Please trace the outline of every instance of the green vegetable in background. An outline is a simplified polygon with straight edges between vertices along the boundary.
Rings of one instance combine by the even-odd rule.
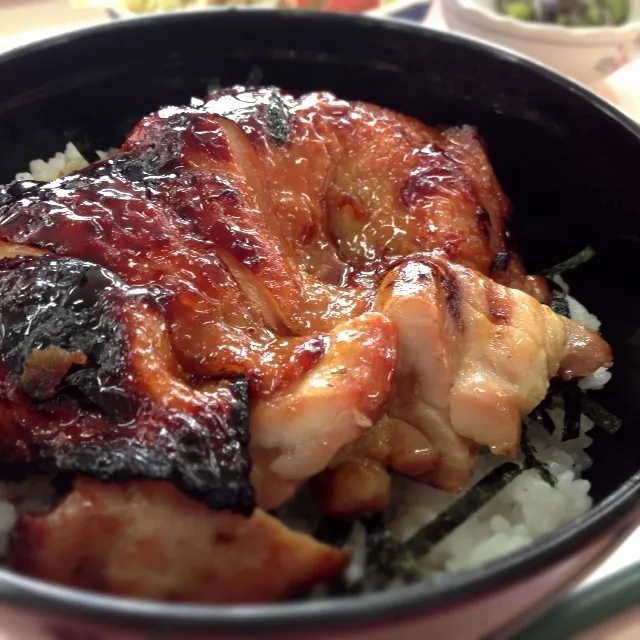
[[[533,21],[575,27],[618,25],[625,23],[629,17],[629,0],[496,0],[496,8],[498,12],[515,19]]]
[[[525,20],[535,20],[536,15],[532,0],[498,0],[498,10],[502,13],[516,19]]]

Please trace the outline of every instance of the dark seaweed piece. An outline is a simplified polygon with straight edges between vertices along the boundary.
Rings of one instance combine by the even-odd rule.
[[[553,378],[549,381],[549,385],[547,393],[543,402],[548,402],[554,397],[562,394],[566,389],[569,384],[573,382],[564,380],[561,378]]]
[[[535,469],[543,480],[553,487],[556,487],[556,479],[550,471],[547,465],[541,461],[539,459],[536,455],[535,449],[528,438],[527,426],[523,421],[522,426],[521,442],[520,446],[524,461],[524,469]]]
[[[490,267],[490,273],[493,273],[497,271],[502,271],[506,270],[509,264],[511,258],[511,254],[507,252],[498,252],[495,256]]]
[[[222,116],[235,122],[251,137],[257,136],[267,142],[277,146],[284,144],[287,140],[289,133],[290,109],[287,97],[283,97],[279,89],[273,87],[258,89],[250,89],[240,86],[236,86],[228,89],[222,89],[209,94],[206,112]],[[236,99],[230,101],[226,98],[230,96]]]
[[[622,420],[594,400],[589,393],[581,390],[575,381],[552,380],[546,397],[540,405],[529,414],[530,418],[543,424],[546,430],[551,433],[556,428],[546,410],[556,396],[563,398],[564,403],[565,417],[563,429],[563,440],[572,439],[567,436],[573,433],[575,438],[579,436],[580,415],[584,414],[592,420],[596,426],[611,434],[615,433],[622,425]]]
[[[338,547],[342,547],[346,542],[354,526],[354,521],[350,519],[338,518],[330,516],[324,516],[316,529],[313,536],[318,540],[327,544]]]
[[[406,544],[406,550],[413,552],[414,556],[421,557],[430,552],[432,548],[461,525],[503,489],[523,471],[523,467],[515,463],[507,462],[493,470],[472,487],[447,509],[441,513],[433,520],[417,532]]]
[[[15,181],[5,186],[0,185],[0,206],[4,206],[17,201],[24,197],[28,197],[34,194],[34,192],[46,183],[41,181],[27,180],[23,180],[19,181]]]
[[[493,470],[472,487],[453,504],[420,530],[406,543],[399,542],[390,534],[383,513],[361,521],[367,533],[366,576],[355,584],[348,585],[342,576],[328,583],[329,590],[332,595],[352,595],[362,592],[366,583],[368,588],[381,589],[399,578],[408,584],[418,581],[423,577],[417,567],[418,559],[428,554],[435,545],[439,543],[495,496],[523,471],[523,467],[515,463],[505,463]]]
[[[289,111],[280,94],[279,90],[275,88],[270,89],[267,119],[268,127],[272,142],[277,146],[284,144],[288,138],[289,130]]]
[[[542,272],[545,275],[549,277],[561,274],[568,271],[573,270],[592,259],[596,254],[594,250],[590,247],[586,247],[577,254],[558,264],[557,264]]]
[[[399,578],[406,583],[410,583],[420,580],[421,575],[416,566],[417,557],[407,547],[395,539],[389,532],[384,514],[378,514],[361,521],[367,533],[366,543],[367,547],[366,567],[367,571],[366,582],[377,588],[384,586]]]
[[[555,424],[546,409],[546,399],[528,415],[530,418],[541,425],[548,434],[553,434],[556,428]]]
[[[343,573],[330,579],[326,584],[329,595],[336,597],[337,596],[352,596],[361,594],[364,590],[364,580],[359,580],[353,583],[348,583]]]
[[[565,317],[570,318],[570,311],[567,296],[560,286],[555,282],[548,278],[547,280],[550,287],[550,303],[549,305],[554,312]]]
[[[582,392],[576,383],[572,383],[567,386],[562,395],[564,402],[564,420],[562,434],[562,441],[577,439],[580,435],[580,420],[582,413]]]
[[[597,403],[588,393],[583,393],[581,398],[582,402],[582,411],[588,418],[592,420],[594,424],[610,434],[616,433],[622,425],[622,420]]]
[[[65,137],[73,144],[89,164],[100,160],[100,157],[96,151],[98,147],[96,143],[87,132],[76,129],[65,130],[64,133]]]

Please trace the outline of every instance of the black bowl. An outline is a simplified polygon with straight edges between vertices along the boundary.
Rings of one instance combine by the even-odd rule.
[[[63,147],[68,137],[86,133],[103,148],[119,143],[135,119],[165,103],[183,103],[203,93],[214,78],[224,85],[243,82],[257,66],[265,83],[299,91],[326,89],[345,97],[375,102],[434,124],[474,124],[480,129],[501,182],[515,205],[515,233],[530,271],[553,264],[590,244],[598,256],[569,279],[578,297],[603,320],[602,331],[613,346],[616,362],[613,380],[601,395],[601,402],[626,421],[617,436],[597,432],[590,452],[595,463],[588,475],[597,504],[592,511],[565,528],[508,557],[473,570],[397,591],[357,598],[251,607],[172,606],[99,596],[44,584],[0,570],[0,601],[52,628],[82,628],[92,638],[117,628],[137,629],[144,638],[150,630],[228,638],[249,635],[334,637],[339,629],[341,637],[417,637],[464,634],[460,626],[470,622],[475,633],[485,632],[527,611],[567,585],[611,547],[632,521],[640,493],[640,432],[635,428],[640,416],[640,377],[635,368],[640,355],[640,299],[634,290],[640,276],[640,131],[634,123],[584,89],[525,59],[474,41],[404,23],[319,13],[241,10],[182,14],[114,23],[55,38],[5,54],[0,60],[0,182],[7,181],[33,157],[46,157]]]

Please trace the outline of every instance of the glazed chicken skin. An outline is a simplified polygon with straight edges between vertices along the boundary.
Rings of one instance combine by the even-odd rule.
[[[19,257],[0,259],[0,315],[3,319],[0,377],[0,463],[4,479],[20,480],[35,472],[83,473],[105,480],[138,477],[172,481],[186,493],[217,509],[233,508],[247,514],[253,510],[254,496],[249,480],[247,390],[246,380],[207,382],[194,386],[182,373],[173,356],[157,295],[146,289],[132,289],[99,266],[71,258],[44,255],[39,257]]]
[[[19,460],[21,468],[93,475],[102,480],[131,481],[131,492],[147,493],[150,485],[134,483],[140,478],[173,483],[185,496],[177,510],[199,510],[207,489],[227,499],[208,506],[221,510],[202,520],[204,529],[232,522],[236,528],[255,505],[269,511],[288,501],[309,478],[320,507],[329,514],[351,517],[381,510],[389,500],[389,470],[456,492],[468,482],[479,445],[509,457],[517,454],[521,419],[544,398],[551,377],[578,378],[612,363],[610,349],[599,335],[550,311],[544,279],[527,275],[507,233],[510,205],[496,179],[479,136],[470,126],[439,130],[388,110],[319,93],[293,97],[272,89],[238,89],[222,90],[188,107],[166,107],[140,121],[115,157],[51,183],[16,182],[0,194],[0,256],[19,256],[34,269],[69,259],[91,264],[133,291],[145,291],[155,302],[133,320],[120,310],[116,316],[124,336],[145,322],[164,337],[148,351],[165,355],[145,363],[128,341],[121,369],[136,399],[170,397],[179,386],[195,419],[198,402],[217,402],[216,421],[191,426],[213,438],[208,472],[200,446],[194,448],[197,491],[188,481],[188,461],[181,474],[128,466],[92,474],[90,464],[66,467],[47,451],[81,440],[97,453],[108,439],[125,461],[132,447],[149,447],[144,411],[127,416],[139,438],[106,437],[98,430],[81,426],[89,414],[106,434],[118,433],[117,421],[89,394],[68,393],[70,377],[81,378],[97,363],[74,345],[74,332],[40,343],[20,342],[21,359],[12,361],[0,350],[9,392],[0,399],[9,423],[28,410],[39,426],[75,411],[81,427],[24,456],[5,427],[0,442],[0,459]],[[84,562],[93,573],[75,578],[51,564],[66,518],[76,501],[116,522],[114,531],[129,528],[123,494],[109,484],[79,484],[57,511],[19,523],[13,548],[15,566],[25,572],[109,592],[172,599],[201,590],[211,602],[219,600],[230,577],[223,571],[186,571],[166,589],[155,589],[149,572],[133,587],[104,577],[108,563]],[[309,542],[306,569],[274,592],[259,588],[245,595],[250,601],[282,597],[342,569],[337,555],[327,571],[318,570],[326,550]],[[243,404],[237,381],[247,385],[250,440],[234,434],[233,402]],[[254,513],[264,544],[301,544]],[[226,482],[246,489],[249,464],[255,499],[219,493]],[[234,482],[210,476],[225,455],[235,463]],[[64,549],[80,544],[82,527],[70,516]],[[115,540],[106,536],[92,548],[94,556],[110,556]],[[162,433],[176,434],[173,412],[156,419]],[[153,361],[159,368],[141,394],[136,384]],[[16,267],[10,257],[0,263],[0,278]],[[88,507],[79,494],[84,488],[95,496]],[[40,435],[34,428],[22,437],[40,443]],[[160,498],[154,495],[152,513],[161,513]],[[16,291],[7,287],[8,309]],[[38,399],[41,387],[50,397]],[[5,324],[10,315],[0,307]]]

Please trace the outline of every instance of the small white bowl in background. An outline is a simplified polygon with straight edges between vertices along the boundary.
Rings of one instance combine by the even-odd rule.
[[[545,64],[585,84],[589,84],[610,75],[640,55],[640,0],[632,0],[629,20],[625,25],[600,27],[569,27],[518,20],[499,14],[495,8],[495,0],[442,0],[441,6],[446,25],[450,29],[492,42],[520,52]]]

